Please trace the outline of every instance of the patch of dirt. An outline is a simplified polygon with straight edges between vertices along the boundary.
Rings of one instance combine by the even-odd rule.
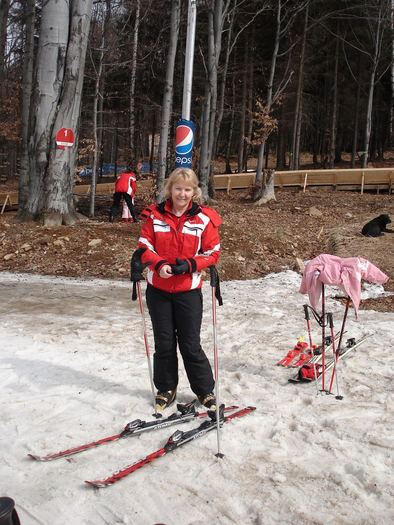
[[[384,286],[387,291],[394,291],[394,234],[387,234],[379,238],[365,238],[360,234],[363,224],[375,216],[386,213],[394,218],[394,201],[392,195],[325,190],[321,188],[304,192],[295,189],[276,190],[276,201],[260,207],[255,206],[250,200],[246,191],[234,191],[229,195],[218,191],[214,205],[222,217],[221,237],[222,251],[219,267],[222,280],[237,279],[252,279],[285,269],[299,270],[297,260],[305,261],[323,253],[331,253],[341,257],[354,256],[363,256],[389,275],[390,281]],[[99,198],[96,219],[83,221],[77,225],[47,228],[34,223],[18,224],[15,212],[7,212],[0,216],[0,271],[8,271],[70,276],[128,279],[130,257],[136,245],[141,225],[120,222],[109,223],[107,219],[111,198]],[[360,307],[384,311],[394,311],[394,295],[382,298],[363,301]],[[150,201],[150,194],[137,194],[137,210],[141,211]],[[89,203],[82,198],[78,204],[80,211],[87,212]]]

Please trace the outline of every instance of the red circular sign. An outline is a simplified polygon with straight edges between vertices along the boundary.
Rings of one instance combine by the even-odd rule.
[[[57,145],[59,149],[63,149],[67,147],[71,147],[74,145],[75,139],[74,133],[72,129],[65,128],[61,128],[56,134],[56,145]]]

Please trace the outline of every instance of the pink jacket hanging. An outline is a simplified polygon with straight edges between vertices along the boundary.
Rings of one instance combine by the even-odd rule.
[[[389,277],[366,259],[359,257],[342,258],[327,254],[321,254],[310,261],[306,266],[303,276],[299,293],[308,294],[310,303],[316,309],[321,296],[322,284],[334,285],[339,287],[348,294],[352,301],[355,309],[356,315],[360,304],[361,288],[361,279],[377,284],[383,284],[387,282]]]

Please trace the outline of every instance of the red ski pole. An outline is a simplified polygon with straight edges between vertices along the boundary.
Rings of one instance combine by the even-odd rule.
[[[131,281],[133,282],[132,301],[134,301],[138,298],[140,312],[141,316],[145,349],[148,364],[148,368],[152,393],[154,410],[154,415],[157,419],[162,416],[157,412],[155,398],[155,391],[153,379],[153,374],[149,346],[147,331],[144,312],[144,308],[140,281],[145,279],[142,274],[144,267],[141,261],[141,256],[145,249],[140,248],[135,251],[131,260]]]
[[[310,324],[310,318],[308,305],[304,305],[304,309],[305,317],[307,325],[307,328],[309,340],[310,349],[312,354],[312,363],[315,363],[314,362],[313,357],[314,359],[314,349],[312,341],[311,331]],[[313,369],[315,382],[317,393],[318,395],[319,391],[317,380],[316,366],[313,364]]]
[[[220,458],[224,456],[220,451],[220,417],[219,410],[220,406],[219,397],[219,370],[218,359],[217,336],[216,300],[217,299],[220,306],[223,304],[220,292],[219,283],[219,276],[215,266],[210,266],[210,281],[212,296],[212,314],[213,336],[214,362],[215,393],[216,401],[216,412],[217,434],[217,452],[216,456]]]
[[[347,300],[341,329],[340,334],[338,346],[335,352],[335,358],[334,365],[330,381],[329,390],[329,394],[330,392],[331,394],[334,377],[336,377],[336,381],[338,381],[337,379],[336,369],[338,358],[339,353],[341,348],[342,341],[347,317],[351,299],[348,296]],[[337,392],[337,396],[338,400],[343,398],[339,396],[339,392]],[[334,338],[333,341],[333,350],[335,347],[334,342]],[[338,382],[337,383],[337,391],[338,389]]]
[[[322,317],[321,315],[322,323],[322,343],[321,347],[322,355],[322,375],[321,373],[322,381],[322,391],[326,390],[325,389],[325,325],[326,321],[325,310],[325,288],[323,282],[322,284]]]

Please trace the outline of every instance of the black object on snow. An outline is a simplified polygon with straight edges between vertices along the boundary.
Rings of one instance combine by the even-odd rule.
[[[0,497],[0,525],[20,525],[19,518],[15,509],[15,504],[14,500],[8,497]]]

